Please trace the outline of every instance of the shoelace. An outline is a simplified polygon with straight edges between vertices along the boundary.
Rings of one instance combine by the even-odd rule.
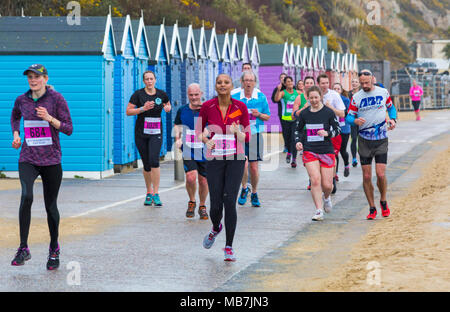
[[[227,255],[232,255],[230,256],[234,255],[233,250],[229,248],[225,248],[223,249]]]
[[[18,248],[17,252],[15,256],[16,257],[20,256],[21,254],[22,256],[22,253],[26,252],[26,249],[24,248]]]

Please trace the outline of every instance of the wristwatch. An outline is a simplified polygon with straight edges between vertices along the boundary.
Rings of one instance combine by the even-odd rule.
[[[140,112],[144,112],[144,107],[142,106],[139,108]]]

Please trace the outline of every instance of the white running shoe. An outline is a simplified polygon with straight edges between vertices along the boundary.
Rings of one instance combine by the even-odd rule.
[[[321,209],[317,209],[315,214],[312,218],[313,221],[322,221],[324,219],[323,216],[323,211]]]
[[[331,196],[329,196],[328,199],[325,199],[323,196],[323,208],[325,212],[326,213],[330,213],[332,209],[332,205]]]

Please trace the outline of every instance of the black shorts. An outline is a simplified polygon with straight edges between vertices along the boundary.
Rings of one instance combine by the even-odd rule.
[[[245,143],[245,154],[247,157],[249,162],[260,161],[264,160],[263,159],[264,147],[264,142],[262,134],[258,133],[252,135],[249,143]]]
[[[358,138],[358,151],[360,158],[361,165],[369,165],[372,163],[372,159],[375,158],[375,163],[387,164],[388,142],[388,138],[383,139],[379,140],[369,140],[362,138],[360,135]]]
[[[414,111],[415,111],[419,110],[420,106],[420,102],[422,101],[418,100],[420,101],[412,101],[413,107],[414,107]]]
[[[135,135],[135,143],[143,163],[144,171],[150,172],[152,168],[159,168],[160,164],[159,162],[160,152],[162,144],[162,137],[161,133],[156,135],[151,135],[147,137],[142,137],[138,135]]]
[[[197,170],[198,174],[204,177],[208,176],[206,171],[207,161],[186,160],[184,158],[183,161],[184,169],[186,173],[190,171]]]

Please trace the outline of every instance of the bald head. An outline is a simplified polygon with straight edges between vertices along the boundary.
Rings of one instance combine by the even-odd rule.
[[[202,102],[201,100],[203,93],[199,84],[195,83],[193,83],[188,86],[187,91],[187,95],[189,100],[189,104],[191,109],[198,110],[201,108]]]

